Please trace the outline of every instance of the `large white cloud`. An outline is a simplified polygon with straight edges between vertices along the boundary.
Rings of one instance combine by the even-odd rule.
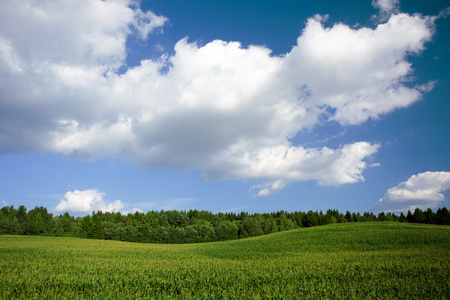
[[[35,70],[41,64],[45,62],[66,65],[101,65],[111,68],[120,66],[126,57],[125,44],[127,36],[135,29],[141,38],[146,39],[149,33],[164,25],[168,18],[158,16],[151,12],[144,13],[137,7],[133,8],[134,0],[111,0],[107,1],[95,0],[66,0],[62,1],[44,0],[19,0],[3,2],[0,14],[1,35],[6,43],[13,45],[16,55],[29,67],[29,71]]]
[[[411,176],[407,181],[401,183],[394,187],[388,189],[383,199],[381,199],[377,206],[398,211],[414,210],[418,206],[420,209],[435,208],[445,200],[443,192],[450,189],[450,172],[426,172]]]
[[[376,152],[380,145],[362,141],[337,148],[306,148],[291,144],[291,138],[319,122],[336,121],[343,126],[357,125],[418,101],[430,85],[413,86],[409,83],[412,67],[407,55],[420,53],[433,34],[433,18],[419,15],[397,14],[375,28],[355,28],[342,24],[326,27],[319,16],[309,19],[293,50],[282,56],[272,56],[270,49],[259,46],[244,48],[237,42],[214,41],[201,46],[184,39],[176,43],[174,56],[163,55],[159,60],[143,60],[140,65],[129,69],[123,75],[116,72],[126,59],[126,38],[135,34],[142,38],[164,25],[167,18],[139,10],[134,1],[119,0],[113,1],[22,1],[5,2],[0,13],[0,152],[47,151],[88,159],[110,156],[128,159],[149,168],[200,169],[206,179],[260,179],[266,182],[258,194],[267,196],[294,181],[317,180],[319,184],[336,186],[363,180],[362,173],[367,166],[366,160]]]
[[[402,107],[405,107],[420,99],[425,86],[408,87],[406,83],[412,72],[411,64],[406,60],[407,54],[418,53],[424,49],[424,43],[431,39],[433,33],[432,18],[417,15],[399,14],[391,16],[387,23],[378,25],[375,29],[365,28],[354,29],[344,24],[336,24],[331,28],[325,28],[317,18],[310,18],[302,34],[298,39],[298,45],[287,55],[286,62],[289,67],[288,77],[295,79],[296,83],[304,82],[311,93],[309,100],[316,107],[325,106],[335,111],[330,116],[331,120],[337,121],[343,125],[351,124],[355,125]]]

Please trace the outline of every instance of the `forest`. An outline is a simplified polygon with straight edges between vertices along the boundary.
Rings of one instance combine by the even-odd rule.
[[[321,211],[295,212],[280,211],[272,213],[259,213],[249,214],[245,212],[237,213],[216,213],[195,210],[183,211],[170,210],[166,211],[150,211],[146,213],[137,212],[124,215],[119,212],[106,212],[98,211],[83,217],[75,217],[67,213],[55,216],[42,206],[27,211],[26,207],[22,205],[17,209],[12,206],[5,206],[0,209],[0,234],[59,236],[150,243],[162,243],[167,244],[211,242],[246,238],[256,236],[303,227],[311,227],[335,223],[386,221],[450,225],[450,212],[446,207],[440,208],[435,212],[431,209],[423,210],[417,208],[412,212],[408,210],[407,215],[381,212],[377,215],[371,212],[359,213],[352,213],[348,211],[344,214],[336,210],[327,210],[325,214]]]

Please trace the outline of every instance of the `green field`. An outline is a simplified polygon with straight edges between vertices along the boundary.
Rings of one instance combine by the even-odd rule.
[[[159,299],[163,298],[196,299],[330,299],[345,298],[368,299],[450,299],[450,226],[412,224],[393,222],[374,223],[351,223],[299,229],[247,239],[201,244],[167,245],[144,244],[99,240],[28,236],[0,236],[0,299],[49,299],[80,298],[91,299]]]

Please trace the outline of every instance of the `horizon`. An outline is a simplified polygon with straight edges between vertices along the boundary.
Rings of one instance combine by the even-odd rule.
[[[167,210],[251,213],[326,211],[331,208],[340,211],[406,214],[407,210],[449,207],[450,187],[450,101],[450,37],[444,33],[450,29],[450,7],[440,1],[348,0],[338,3],[322,0],[313,3],[260,1],[181,1],[87,0],[83,1],[15,1],[1,4],[0,25],[0,206],[46,207],[53,214],[87,215],[95,211],[130,213]]]
[[[48,210],[47,207],[41,206],[36,206],[32,208],[29,208],[23,205],[16,207],[13,205],[9,206],[5,205],[0,208],[11,208],[18,212],[21,206],[24,206],[27,214],[31,210],[39,209],[44,209],[55,218],[63,216],[67,213],[72,217],[77,218],[83,218],[87,216],[92,216],[101,213],[101,214],[114,213],[119,213],[123,216],[133,215],[137,213],[145,215],[149,213],[163,213],[173,211],[181,213],[198,212],[204,212],[216,215],[222,214],[227,215],[228,214],[238,216],[244,213],[250,216],[257,215],[269,215],[283,212],[289,214],[302,213],[306,214],[310,212],[320,214],[326,215],[329,211],[338,213],[344,216],[348,212],[357,215],[362,216],[367,213],[377,217],[381,214],[385,214],[397,217],[404,216],[405,218],[409,211],[412,215],[418,208],[421,212],[425,212],[429,209],[434,213],[440,210],[449,208],[444,206],[440,206],[433,209],[429,208],[422,209],[417,207],[411,210],[409,208],[405,214],[403,211],[397,213],[389,211],[382,211],[375,213],[372,211],[366,211],[362,212],[358,211],[341,211],[337,209],[330,208],[326,210],[292,211],[281,210],[261,213],[262,212],[235,211],[224,211],[214,212],[206,210],[201,210],[193,208],[180,210],[173,209],[167,210],[162,209],[160,210],[155,210],[141,211],[137,210],[133,212],[128,212],[100,210],[82,214],[76,213],[71,213],[67,211],[55,213]]]

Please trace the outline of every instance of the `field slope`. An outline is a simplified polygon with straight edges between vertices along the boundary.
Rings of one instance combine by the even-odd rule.
[[[450,227],[400,223],[381,222],[377,223],[352,223],[300,229],[242,240],[202,244],[168,245],[140,244],[113,241],[27,236],[0,236],[0,299],[29,298],[43,299],[47,298],[126,299],[196,298],[211,299],[320,299],[329,298],[388,299],[393,298],[450,299]]]

